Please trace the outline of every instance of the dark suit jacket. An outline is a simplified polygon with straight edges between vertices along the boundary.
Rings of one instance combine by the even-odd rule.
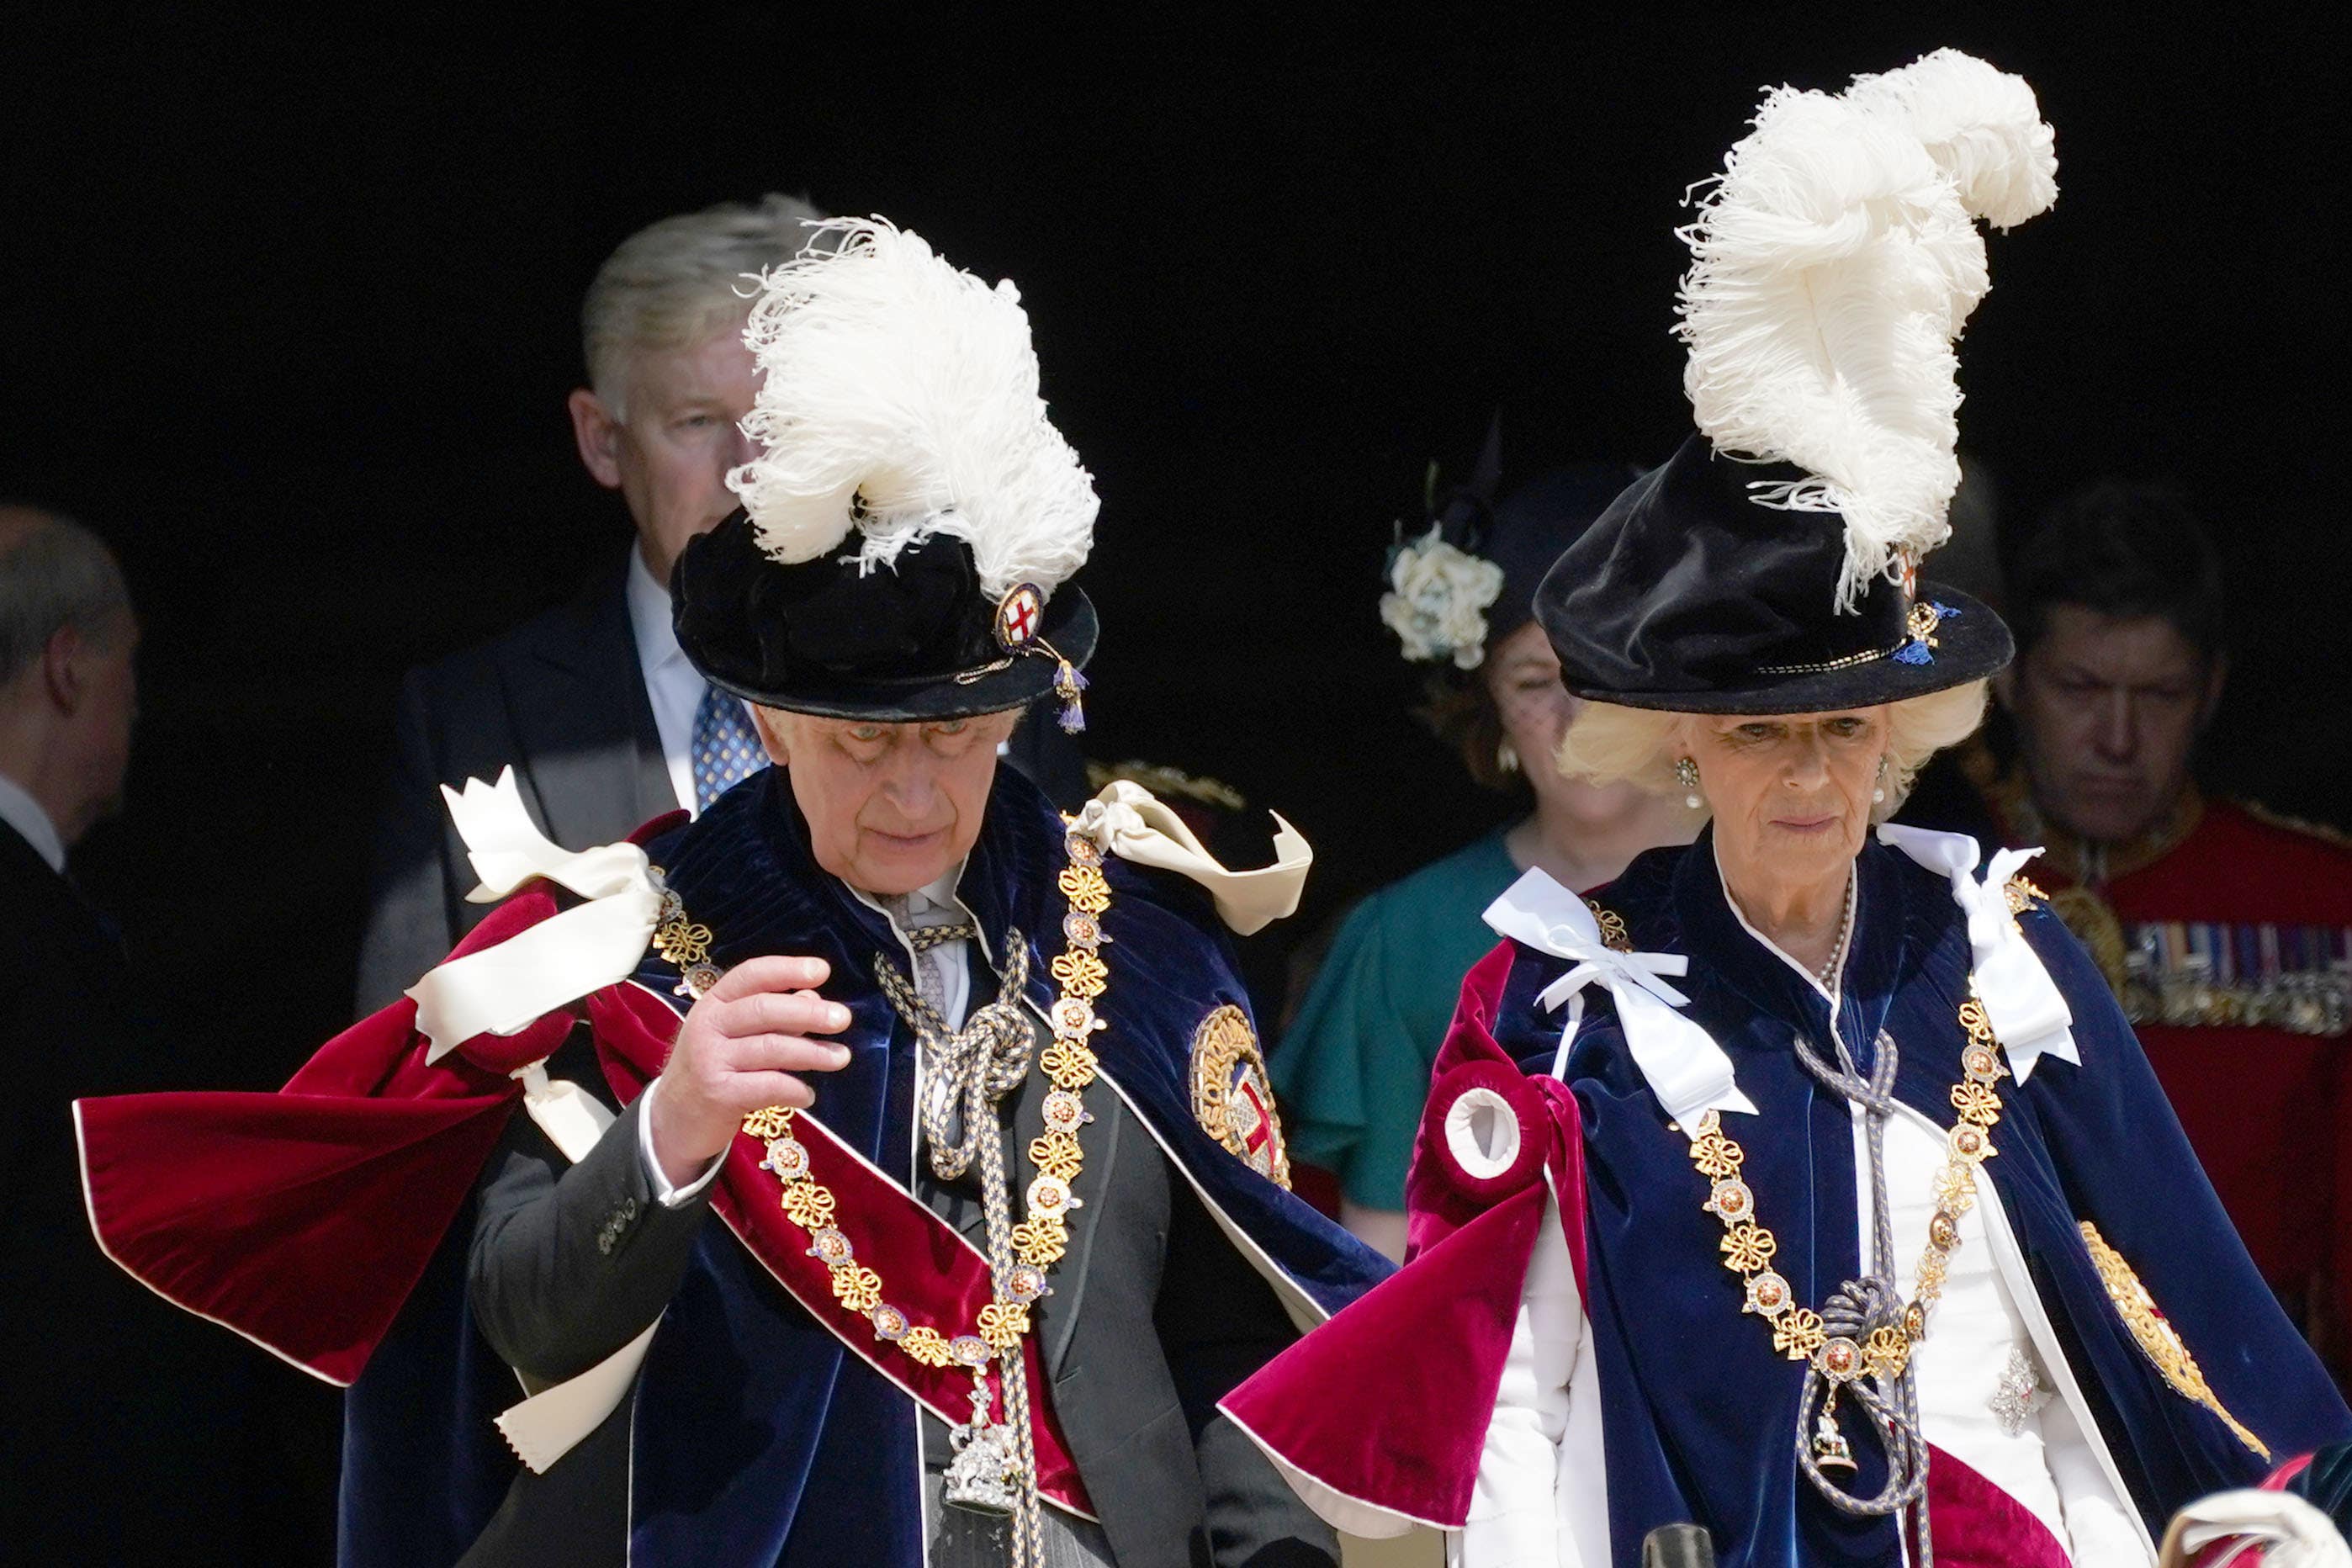
[[[448,952],[490,907],[464,901],[477,881],[436,787],[478,777],[488,782],[512,764],[526,808],[551,840],[572,849],[613,842],[677,805],[643,680],[625,600],[625,555],[571,601],[484,645],[410,672],[403,683],[397,719],[395,764],[376,840],[368,921],[362,936],[356,1000],[361,1016],[387,1005]]]
[[[0,1046],[12,1075],[0,1125],[0,1176],[9,1199],[0,1209],[0,1382],[8,1391],[8,1417],[0,1423],[0,1538],[14,1561],[130,1563],[242,1563],[268,1554],[249,1507],[252,1406],[243,1349],[208,1325],[173,1309],[109,1262],[93,1240],[85,1213],[71,1103],[77,1097],[182,1087],[162,1058],[159,1028],[141,1003],[118,933],[15,830],[0,824]]]
[[[1117,1094],[1095,1094],[1069,1251],[1033,1315],[1057,1414],[1120,1568],[1330,1568],[1334,1540],[1246,1437],[1215,1410],[1216,1401],[1297,1337],[1279,1304]],[[633,1107],[579,1165],[570,1167],[527,1118],[518,1117],[484,1177],[470,1265],[474,1313],[499,1353],[532,1378],[557,1381],[593,1366],[657,1318],[678,1285],[707,1219],[708,1192],[675,1210],[659,1205],[642,1163]],[[617,1563],[625,1523],[630,1406],[627,1403],[545,1475],[520,1474],[503,1509],[466,1562],[478,1565]],[[940,1184],[924,1169],[916,1187],[933,1209],[984,1247],[984,1216],[976,1177]],[[1033,1071],[1005,1106],[1007,1171],[1043,1128],[1044,1075]],[[577,1045],[551,1066],[583,1085],[602,1079]],[[944,1429],[928,1422],[927,1467],[945,1467]]]

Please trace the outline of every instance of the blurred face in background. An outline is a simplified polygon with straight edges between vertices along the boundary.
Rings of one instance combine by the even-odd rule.
[[[77,715],[78,752],[84,768],[86,809],[79,822],[59,825],[69,844],[93,825],[121,811],[137,713],[136,655],[141,633],[134,618],[126,613],[108,633],[86,645],[79,657],[89,701],[86,712]]]
[[[2112,616],[2078,605],[2052,605],[2042,637],[1995,688],[2016,721],[2035,804],[2056,824],[2090,841],[2113,842],[2131,838],[2157,826],[2188,788],[2192,747],[2219,701],[2225,673],[2222,658],[2205,659],[2168,620],[2159,616]]]
[[[622,492],[638,531],[640,553],[657,580],[667,584],[671,566],[690,539],[711,529],[735,510],[737,500],[723,482],[727,472],[756,457],[759,447],[739,429],[753,403],[759,379],[756,363],[738,328],[730,326],[685,349],[640,349],[627,360],[625,384],[614,403],[585,387],[572,392],[569,405],[583,461],[598,483]]]
[[[1618,818],[1645,800],[1639,787],[1626,783],[1598,787],[1564,777],[1551,763],[1581,702],[1561,686],[1559,663],[1540,624],[1531,620],[1490,647],[1482,672],[1501,721],[1504,736],[1517,754],[1522,770],[1537,797],[1540,813],[1587,822]]]

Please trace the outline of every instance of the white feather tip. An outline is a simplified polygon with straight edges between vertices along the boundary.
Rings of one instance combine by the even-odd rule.
[[[819,242],[837,237],[835,249],[806,248],[795,260],[761,275],[745,336],[764,377],[743,428],[765,451],[728,476],[767,555],[786,564],[814,560],[860,534],[855,553],[863,568],[890,563],[906,546],[936,533],[960,537],[971,547],[984,592],[994,597],[1026,581],[1049,593],[1087,560],[1098,504],[1090,476],[1046,416],[1027,317],[1010,281],[991,286],[940,258],[920,237],[875,218],[835,220],[820,226]]]
[[[1892,73],[1861,78],[1842,96],[1783,88],[1769,93],[1685,234],[1694,257],[1681,291],[1679,335],[1690,349],[1685,381],[1698,427],[1727,454],[1797,465],[1813,478],[1757,497],[1760,504],[1835,508],[1846,521],[1846,551],[1837,603],[1851,608],[1872,579],[1923,556],[1948,536],[1947,511],[1958,482],[1956,338],[1990,284],[1977,218],[2006,227],[2047,208],[2056,193],[2053,141],[2026,82],[1948,48]]]

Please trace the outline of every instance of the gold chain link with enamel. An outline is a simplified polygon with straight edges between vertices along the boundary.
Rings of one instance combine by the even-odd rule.
[[[1006,1356],[1030,1330],[1029,1306],[1045,1292],[1046,1274],[1067,1252],[1066,1215],[1084,1162],[1078,1130],[1093,1118],[1084,1110],[1083,1092],[1097,1075],[1090,1035],[1105,1026],[1093,1004],[1107,988],[1108,970],[1098,952],[1110,897],[1098,847],[1065,816],[1067,863],[1057,880],[1068,908],[1063,923],[1066,947],[1049,965],[1060,992],[1046,1016],[1055,1037],[1038,1062],[1054,1087],[1045,1097],[1045,1131],[1029,1142],[1028,1154],[1036,1173],[1026,1193],[1025,1219],[1012,1229],[1015,1266],[991,1302],[981,1308],[972,1331],[951,1338],[931,1325],[918,1324],[887,1300],[882,1277],[856,1259],[854,1245],[839,1226],[836,1195],[811,1174],[807,1149],[792,1136],[793,1108],[770,1106],[743,1119],[742,1131],[767,1146],[761,1167],[778,1175],[783,1214],[811,1237],[809,1253],[829,1267],[831,1290],[843,1308],[867,1317],[880,1341],[895,1343],[908,1358],[931,1368],[957,1364],[977,1372],[992,1356]],[[690,923],[674,894],[667,897],[654,943],[666,957],[700,967],[678,989],[698,1000],[719,975],[706,961],[711,933]]]
[[[1949,1096],[1959,1119],[1948,1133],[1948,1161],[1936,1184],[1937,1208],[1930,1220],[1913,1299],[1904,1310],[1901,1328],[1883,1324],[1862,1341],[1828,1335],[1819,1312],[1797,1306],[1787,1280],[1770,1268],[1778,1243],[1770,1231],[1755,1222],[1755,1195],[1740,1178],[1745,1151],[1722,1131],[1717,1111],[1705,1112],[1688,1151],[1696,1169],[1712,1183],[1706,1207],[1725,1224],[1719,1247],[1725,1267],[1742,1276],[1746,1295],[1742,1311],[1759,1313],[1772,1325],[1774,1348],[1791,1361],[1811,1362],[1832,1384],[1848,1383],[1866,1371],[1879,1378],[1898,1378],[1907,1364],[1913,1344],[1926,1338],[1927,1315],[1940,1300],[1951,1254],[1959,1246],[1958,1220],[1976,1204],[1979,1166],[1996,1152],[1989,1131],[2000,1119],[2002,1105],[1994,1086],[2008,1071],[1981,1003],[1972,994],[1958,1010],[1969,1041],[1962,1054],[1963,1077]]]

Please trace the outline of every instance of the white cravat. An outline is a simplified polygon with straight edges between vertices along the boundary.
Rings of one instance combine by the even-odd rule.
[[[63,875],[67,849],[57,828],[40,804],[15,780],[0,773],[0,820],[17,832],[53,870]]]
[[[691,754],[694,717],[707,684],[684,654],[675,637],[670,594],[653,575],[638,548],[631,546],[625,594],[639,666],[652,711],[665,764],[680,806],[690,813],[697,809]]]
[[[912,974],[919,992],[937,1007],[950,1029],[960,1028],[969,1009],[971,991],[969,941],[948,941],[914,955]],[[963,868],[961,861],[937,880],[908,894],[880,898],[852,889],[860,901],[883,913],[902,938],[918,927],[964,920],[966,916],[954,893]],[[922,983],[925,965],[930,966],[937,984],[937,995]]]

